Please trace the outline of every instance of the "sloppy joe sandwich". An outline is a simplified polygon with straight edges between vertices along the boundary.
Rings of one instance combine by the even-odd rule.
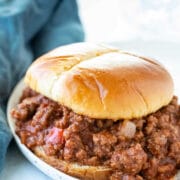
[[[24,90],[17,106],[11,112],[12,116],[16,122],[16,132],[22,143],[26,145],[32,152],[49,164],[61,171],[81,179],[114,180],[168,180],[173,178],[177,173],[180,166],[180,107],[177,102],[177,98],[173,92],[173,81],[170,75],[164,67],[159,63],[152,59],[139,56],[109,46],[87,43],[78,43],[57,48],[42,56],[32,63],[25,75],[25,82],[27,86]]]

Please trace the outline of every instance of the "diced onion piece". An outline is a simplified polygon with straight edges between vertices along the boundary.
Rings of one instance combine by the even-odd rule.
[[[126,120],[125,120],[122,125],[120,134],[128,138],[133,138],[136,132],[136,126],[133,122]]]

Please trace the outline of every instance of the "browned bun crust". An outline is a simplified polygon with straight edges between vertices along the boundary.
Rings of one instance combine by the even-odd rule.
[[[64,161],[52,156],[47,156],[44,151],[42,147],[38,146],[36,146],[33,150],[34,153],[40,158],[50,165],[63,172],[78,178],[85,180],[108,180],[112,172],[112,169],[108,167],[100,166],[90,166],[80,165],[76,163],[72,163]],[[173,177],[169,180],[179,180],[180,178],[180,173],[178,170],[178,173]]]
[[[34,90],[72,109],[74,112],[94,118],[118,120],[119,119],[127,119],[138,118],[154,112],[169,103],[173,95],[173,82],[171,77],[164,67],[155,61],[147,58],[144,58],[121,51],[115,48],[111,48],[100,45],[85,43],[79,43],[66,46],[60,47],[46,54],[35,61],[28,70],[25,77],[25,82]]]
[[[111,168],[107,167],[99,166],[90,166],[80,165],[76,163],[72,163],[64,161],[52,156],[47,156],[44,151],[42,147],[38,146],[33,149],[34,153],[43,160],[57,169],[75,177],[82,178],[80,179],[87,180],[108,180],[111,173]]]

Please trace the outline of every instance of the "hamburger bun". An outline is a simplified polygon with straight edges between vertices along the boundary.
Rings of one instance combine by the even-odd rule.
[[[55,157],[51,156],[47,156],[44,150],[41,146],[36,146],[33,151],[37,156],[52,166],[61,171],[75,177],[85,180],[106,180],[110,179],[108,178],[111,174],[112,173],[112,169],[110,167],[100,166],[95,166],[81,165],[77,163],[73,163],[58,159]]]
[[[110,119],[115,121],[119,119],[129,119],[142,117],[154,112],[169,103],[173,96],[173,82],[171,77],[164,67],[154,60],[137,56],[111,47],[107,47],[103,45],[99,45],[87,43],[79,43],[60,47],[40,57],[31,65],[26,74],[25,81],[30,88],[71,109],[76,113],[99,119]]]
[[[81,165],[77,163],[73,163],[67,162],[63,160],[58,159],[55,157],[51,156],[47,156],[44,151],[42,147],[38,146],[36,146],[33,151],[34,151],[35,154],[44,161],[57,169],[63,172],[78,178],[85,180],[108,180],[109,178],[109,177],[113,171],[111,168],[103,166],[93,166]],[[176,175],[173,177],[168,180],[179,180],[180,178],[180,171],[178,171]]]
[[[132,123],[127,123],[135,118],[140,119],[148,115],[157,111],[164,106],[169,104],[173,97],[173,81],[170,75],[162,65],[153,59],[143,57],[114,48],[102,45],[87,43],[78,43],[57,48],[42,56],[33,63],[28,70],[25,76],[25,82],[31,89],[43,95],[69,109],[74,113],[85,116],[88,118],[94,118],[99,122],[103,119],[107,119],[109,123],[116,124],[111,121],[125,120],[120,130],[122,132],[123,127],[126,131],[130,131],[130,128],[136,130],[136,125]],[[55,168],[68,174],[82,179],[91,180],[107,180],[117,169],[113,166],[105,163],[101,166],[95,166],[83,165],[81,161],[70,161],[62,156],[62,158],[58,158],[57,154],[49,155],[46,153],[43,145],[36,144],[31,149],[36,155]],[[143,151],[140,145],[133,150]],[[146,158],[145,154],[141,154],[141,159]],[[74,136],[73,132],[70,131],[71,135]],[[108,138],[103,138],[104,142]],[[97,135],[95,131],[93,135]],[[70,145],[69,149],[73,149]],[[73,141],[74,145],[77,143]],[[116,150],[112,148],[112,151]],[[178,179],[176,176],[174,179]],[[46,125],[44,128],[47,129]]]

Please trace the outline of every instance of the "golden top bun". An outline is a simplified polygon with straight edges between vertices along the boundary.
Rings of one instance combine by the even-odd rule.
[[[171,77],[164,67],[152,59],[141,57],[110,47],[88,43],[78,43],[61,47],[60,47],[40,57],[31,65],[26,74],[25,81],[32,89],[67,107],[71,108],[74,112],[94,118],[118,120],[119,119],[129,119],[141,117],[156,111],[169,103],[173,95],[173,82]]]

